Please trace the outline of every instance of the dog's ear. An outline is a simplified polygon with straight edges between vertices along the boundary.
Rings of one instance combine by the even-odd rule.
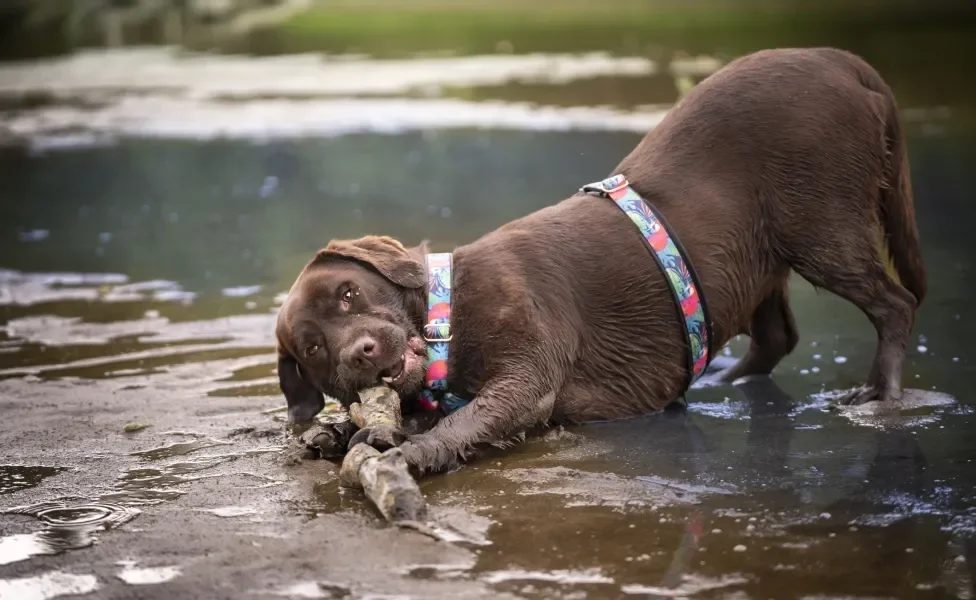
[[[337,257],[355,260],[367,264],[396,285],[412,289],[424,287],[427,283],[424,262],[424,255],[428,249],[425,241],[416,247],[408,249],[395,239],[385,236],[366,236],[355,240],[333,240],[323,249],[318,252],[311,264],[319,263]]]
[[[288,421],[293,422],[300,422],[311,421],[324,407],[324,396],[306,381],[302,377],[298,363],[293,357],[284,353],[279,350],[277,367],[280,387],[286,399],[288,410]]]

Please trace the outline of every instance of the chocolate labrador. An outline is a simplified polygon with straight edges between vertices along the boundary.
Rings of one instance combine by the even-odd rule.
[[[323,393],[349,406],[360,389],[385,381],[400,393],[406,410],[422,406],[431,343],[441,343],[447,353],[445,387],[469,403],[445,416],[429,431],[407,437],[400,446],[409,463],[421,471],[441,470],[457,464],[479,445],[502,442],[538,424],[617,419],[654,412],[683,397],[696,367],[692,362],[744,332],[752,339],[746,355],[722,375],[724,380],[769,373],[797,345],[798,333],[787,295],[790,270],[853,303],[867,315],[878,332],[878,347],[866,384],[848,393],[845,403],[898,399],[906,344],[927,285],[913,205],[906,148],[894,95],[878,73],[863,60],[845,51],[822,48],[765,50],[739,58],[707,78],[684,97],[614,170],[641,201],[637,211],[658,216],[694,277],[681,289],[648,242],[657,225],[644,229],[605,194],[583,192],[514,221],[453,252],[450,279],[450,332],[429,334],[428,300],[433,293],[425,245],[409,248],[385,236],[331,242],[305,266],[280,310],[277,327],[280,383],[292,420],[308,420],[323,407]],[[697,338],[682,317],[677,289],[696,291],[708,316]]]

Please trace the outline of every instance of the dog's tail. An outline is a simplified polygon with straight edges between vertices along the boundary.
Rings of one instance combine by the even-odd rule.
[[[879,200],[879,212],[881,227],[881,243],[886,261],[893,267],[899,283],[915,296],[917,306],[921,304],[927,292],[927,276],[921,250],[920,238],[916,224],[907,148],[894,94],[878,73],[864,61],[850,55],[855,61],[854,67],[863,86],[880,97],[881,115],[884,124],[883,137],[885,165]]]

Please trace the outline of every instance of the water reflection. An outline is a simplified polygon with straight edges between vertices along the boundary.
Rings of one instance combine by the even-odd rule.
[[[0,538],[0,565],[25,560],[33,556],[55,554],[68,550],[84,548],[94,544],[96,533],[119,526],[135,518],[141,511],[134,508],[102,503],[88,503],[73,501],[51,502],[9,509],[0,514],[32,516],[44,523],[45,529],[29,534],[19,534]]]
[[[740,591],[751,597],[767,595],[773,590],[870,594],[879,584],[889,589],[964,589],[970,579],[950,574],[965,570],[970,560],[959,541],[947,539],[943,526],[966,515],[972,501],[971,488],[956,491],[952,482],[971,480],[973,469],[944,469],[934,484],[917,430],[853,430],[827,412],[817,411],[832,423],[820,430],[801,427],[797,400],[771,379],[757,378],[738,384],[732,393],[743,396],[745,415],[735,420],[705,416],[679,408],[651,417],[579,428],[577,441],[549,444],[534,441],[495,461],[424,484],[432,505],[449,502],[479,507],[499,523],[488,531],[494,545],[482,552],[474,570],[504,589],[534,597],[565,592],[572,573],[590,573],[624,593],[665,597],[682,596],[707,590]],[[859,567],[856,576],[851,570],[879,547],[906,564],[903,574],[893,580],[880,570]],[[518,550],[526,536],[552,541],[530,556]],[[555,499],[566,518],[550,522],[545,497]],[[647,492],[657,486],[688,492],[677,497]],[[482,494],[458,494],[474,487],[501,495],[490,501]],[[924,569],[906,567],[921,560],[927,564]],[[600,598],[610,594],[581,586]],[[653,540],[647,537],[653,522]],[[952,426],[951,416],[941,422]]]
[[[0,495],[7,494],[37,486],[45,479],[67,469],[60,467],[16,465],[0,465]]]
[[[28,577],[7,579],[0,579],[0,597],[5,598],[30,599],[46,600],[67,595],[82,595],[91,593],[98,589],[99,585],[96,577],[92,575],[79,575],[57,571],[51,571],[40,575]]]

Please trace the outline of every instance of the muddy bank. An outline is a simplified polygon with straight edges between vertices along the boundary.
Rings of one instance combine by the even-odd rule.
[[[52,577],[54,572],[95,579],[94,593],[100,598],[130,597],[134,585],[153,586],[139,590],[140,597],[191,598],[288,597],[293,590],[300,597],[362,597],[368,594],[416,593],[428,597],[495,597],[476,581],[432,582],[410,575],[416,569],[467,569],[474,560],[473,552],[462,545],[436,542],[422,535],[380,526],[366,509],[325,514],[313,490],[336,483],[337,467],[323,461],[284,467],[280,451],[285,439],[284,426],[258,410],[271,401],[216,400],[203,407],[196,394],[135,390],[120,393],[94,386],[80,386],[69,393],[58,393],[59,386],[33,385],[11,379],[0,383],[4,414],[11,420],[0,435],[4,463],[30,465],[34,468],[0,466],[5,481],[21,482],[0,488],[3,510],[29,514],[0,515],[0,598],[15,590],[40,589],[22,579]],[[51,526],[58,520],[49,507],[36,508],[40,503],[61,504],[61,514],[74,520],[74,526]],[[123,422],[147,421],[153,426],[137,433],[122,432]],[[470,517],[456,513],[453,518],[463,530]],[[319,588],[321,596],[307,595]]]
[[[748,422],[696,417],[681,410],[627,422],[551,432],[505,452],[490,453],[460,472],[421,481],[440,540],[386,526],[361,494],[339,488],[336,465],[325,461],[284,464],[285,425],[276,418],[276,395],[204,399],[191,388],[112,389],[99,382],[27,381],[17,378],[0,381],[1,407],[9,425],[0,434],[6,465],[0,501],[0,590],[35,589],[43,583],[107,598],[129,598],[137,584],[141,597],[364,597],[384,593],[426,598],[551,597],[655,595],[665,586],[675,592],[767,594],[782,587],[824,590],[819,564],[832,565],[828,589],[867,589],[882,582],[892,591],[925,584],[932,590],[964,589],[972,559],[969,532],[976,517],[954,487],[976,472],[937,457],[909,431],[894,433],[846,427],[843,419],[818,410],[830,423],[822,429],[805,429],[790,412],[797,404],[775,386],[739,389]],[[842,567],[878,542],[919,566],[896,578]],[[933,478],[951,486],[938,497],[925,490]],[[941,412],[938,423],[955,427],[961,417]],[[133,421],[152,425],[131,434],[122,429]],[[759,446],[739,439],[746,432]]]

